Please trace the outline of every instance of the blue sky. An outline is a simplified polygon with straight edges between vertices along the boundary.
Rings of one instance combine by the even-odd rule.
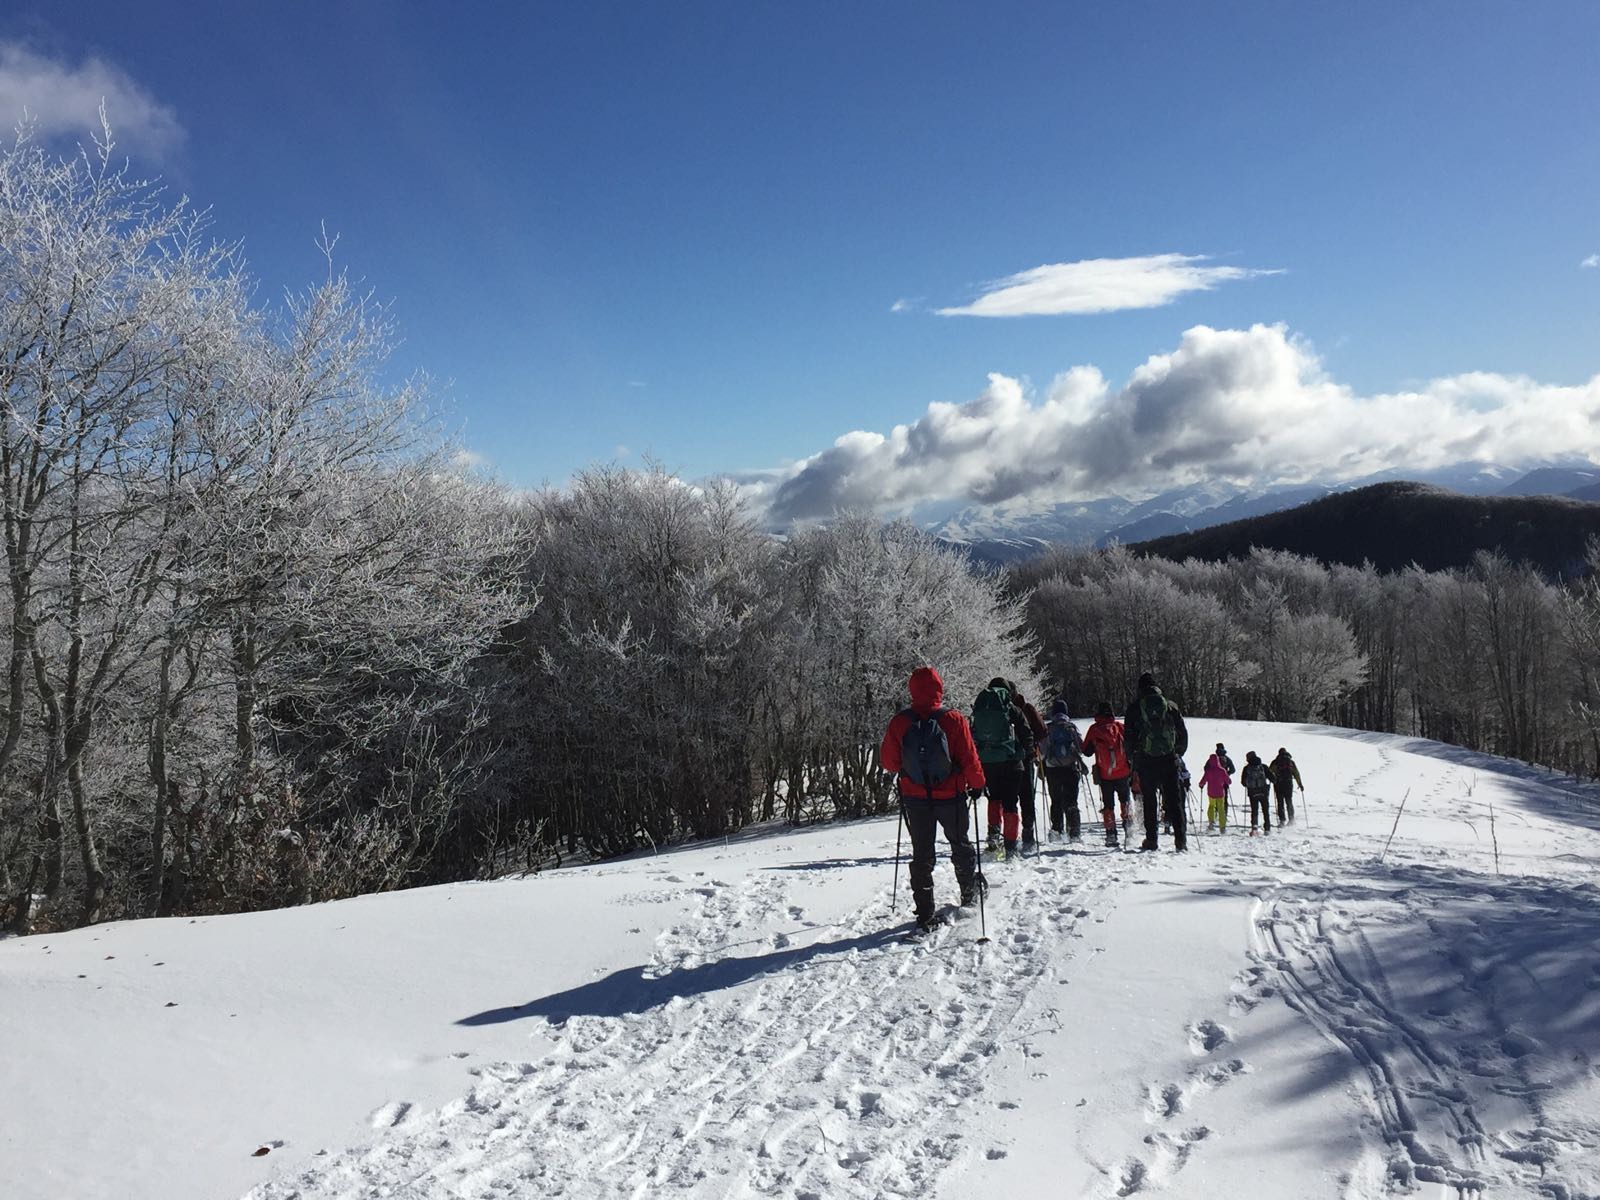
[[[1294,353],[1282,419],[1299,419],[1330,379],[1347,399],[1418,409],[1420,419],[1454,420],[1431,381],[1480,374],[1537,381],[1545,402],[1582,426],[1600,369],[1600,254],[1599,6],[1588,2],[1348,4],[595,3],[214,5],[22,2],[0,36],[0,103],[28,102],[48,124],[94,89],[108,90],[128,148],[214,212],[218,236],[243,239],[252,268],[273,291],[316,279],[318,226],[339,233],[342,263],[392,302],[405,339],[396,364],[443,378],[467,444],[513,484],[559,481],[588,462],[651,454],[688,476],[784,466],[824,451],[843,433],[923,426],[931,403],[1010,413],[982,463],[951,466],[968,498],[1078,494],[1118,484],[1113,472],[1083,471],[1011,492],[991,485],[998,443],[1015,437],[1017,455],[1064,452],[1027,434],[1062,371],[1092,364],[1104,387],[1074,388],[1054,436],[1074,438],[1094,410],[1149,421],[1156,401],[1127,385],[1151,356],[1231,354],[1247,343],[1184,343],[1186,330],[1273,327]],[[1094,306],[1108,296],[1171,300],[1155,306],[1004,317],[939,313]],[[872,448],[851,461],[853,502],[873,502]],[[980,299],[1022,272],[1097,260],[1110,263],[1035,275],[1033,288]],[[1261,394],[1221,423],[1277,420],[1274,394]],[[1319,443],[1262,441],[1260,455],[1316,457]],[[915,433],[891,467],[917,471]],[[1021,398],[995,396],[992,374],[1017,383]],[[1281,361],[1283,348],[1259,337],[1249,345]],[[1207,379],[1258,375],[1230,364]]]

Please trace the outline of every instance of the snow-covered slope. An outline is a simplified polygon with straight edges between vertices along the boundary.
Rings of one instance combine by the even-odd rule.
[[[1310,787],[1298,822],[1268,837],[1196,836],[1186,856],[1052,847],[1035,859],[991,868],[988,906],[918,945],[898,940],[906,877],[894,912],[894,820],[763,831],[731,841],[514,881],[452,886],[255,916],[129,923],[1,943],[0,1190],[6,1197],[568,1197],[1217,1196],[1579,1196],[1600,1194],[1600,819],[1594,797],[1523,767],[1420,741],[1311,727],[1194,721],[1194,759],[1220,737],[1235,755],[1290,746]],[[940,861],[939,898],[953,900],[953,878]]]

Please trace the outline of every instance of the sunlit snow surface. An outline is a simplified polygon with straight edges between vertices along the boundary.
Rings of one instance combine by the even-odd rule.
[[[0,1193],[7,1197],[619,1197],[1322,1196],[1575,1197],[1600,1194],[1600,798],[1531,770],[1425,742],[1312,727],[1195,721],[1193,767],[1219,738],[1235,758],[1290,747],[1310,788],[1293,826],[1251,839],[1239,800],[1226,836],[1194,836],[1188,855],[1105,852],[1091,824],[1082,847],[992,867],[983,946],[976,912],[920,944],[901,942],[906,883],[891,914],[896,826],[892,818],[805,830],[769,829],[717,844],[518,880],[452,886],[246,917],[136,922],[0,942]],[[941,903],[954,902],[954,879],[942,857],[936,878]],[[1387,858],[1378,858],[1406,800]]]

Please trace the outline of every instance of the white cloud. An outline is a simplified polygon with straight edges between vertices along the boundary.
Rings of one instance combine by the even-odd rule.
[[[164,158],[180,148],[186,135],[172,108],[156,100],[152,94],[117,66],[93,55],[74,66],[45,56],[15,41],[0,41],[0,123],[13,124],[28,114],[35,122],[36,135],[46,139],[67,138],[86,141],[100,126],[98,109],[103,101],[116,139],[120,148],[154,158]]]
[[[995,373],[977,398],[960,404],[934,403],[915,421],[886,433],[854,431],[778,476],[745,476],[753,502],[766,505],[774,522],[824,518],[849,507],[899,513],[935,500],[992,505],[1016,500],[1044,504],[1116,493],[1139,496],[1215,478],[1254,485],[1347,480],[1390,469],[1425,469],[1482,457],[1510,466],[1546,460],[1553,450],[1600,460],[1600,374],[1578,386],[1547,385],[1522,377],[1475,372],[1435,380],[1411,390],[1364,396],[1327,377],[1313,348],[1280,325],[1256,325],[1244,330],[1191,327],[1173,352],[1152,356],[1117,390],[1092,366],[1078,366],[1057,377],[1043,397],[1031,395],[1019,380]]]
[[[1096,259],[1039,266],[989,284],[982,295],[968,305],[938,309],[939,315],[997,317],[1099,313],[1162,306],[1189,292],[1208,290],[1223,282],[1281,273],[1282,271],[1207,265],[1208,257],[1172,253],[1116,259]]]
[[[894,301],[890,308],[891,313],[899,313],[909,311],[913,306],[911,301],[905,298],[901,298]]]
[[[1600,268],[1600,253],[1590,255],[1581,261],[1581,267],[1586,268]]]
[[[458,447],[451,456],[452,464],[459,469],[471,471],[486,468],[489,464],[489,460],[485,455],[464,447]]]

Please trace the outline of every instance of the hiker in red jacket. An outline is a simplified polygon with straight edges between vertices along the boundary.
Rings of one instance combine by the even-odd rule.
[[[1117,834],[1115,801],[1120,799],[1124,836],[1128,831],[1131,814],[1131,782],[1132,769],[1124,745],[1124,730],[1109,702],[1102,701],[1097,707],[1093,723],[1083,738],[1083,755],[1094,759],[1094,776],[1100,787],[1102,818],[1105,830],[1107,846],[1116,847],[1121,844]]]
[[[933,873],[937,827],[943,827],[964,906],[977,897],[976,853],[968,836],[967,796],[983,790],[986,780],[966,716],[959,711],[942,707],[943,682],[933,667],[917,667],[908,681],[912,704],[891,718],[880,747],[881,768],[896,775],[912,849],[909,874],[917,924],[924,929],[937,922],[933,899]]]

